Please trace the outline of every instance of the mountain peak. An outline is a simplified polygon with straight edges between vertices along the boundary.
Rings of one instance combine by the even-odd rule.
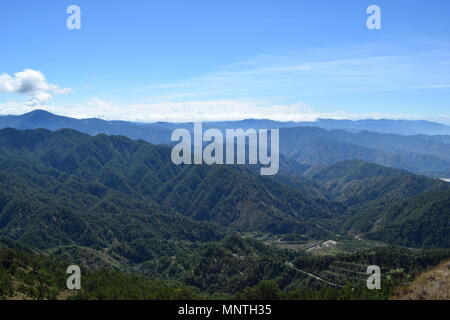
[[[32,111],[24,114],[23,113],[22,117],[39,116],[39,117],[44,116],[48,117],[49,116],[56,116],[56,115],[45,110],[41,109],[36,109]]]

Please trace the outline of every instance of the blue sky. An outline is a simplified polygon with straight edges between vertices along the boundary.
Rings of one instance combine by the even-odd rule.
[[[270,118],[278,120],[311,120],[319,117],[338,118],[420,118],[450,123],[450,2],[446,0],[398,0],[394,1],[336,0],[279,1],[249,0],[122,1],[86,0],[59,1],[3,0],[0,5],[0,114],[18,114],[38,108],[69,116],[148,121],[219,120],[249,118]],[[81,30],[67,30],[66,25],[66,8],[73,3],[81,8]],[[373,3],[381,8],[382,30],[368,30],[366,8]]]

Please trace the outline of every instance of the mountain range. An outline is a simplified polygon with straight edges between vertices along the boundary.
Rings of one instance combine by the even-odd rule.
[[[0,204],[0,234],[44,248],[72,244],[99,247],[114,247],[132,243],[150,245],[142,239],[174,239],[178,241],[205,241],[209,239],[219,239],[226,229],[242,232],[257,231],[275,234],[302,234],[305,238],[322,239],[336,233],[353,231],[364,232],[381,231],[379,220],[391,214],[391,206],[430,191],[449,190],[450,183],[417,175],[401,170],[383,167],[358,160],[348,161],[325,167],[313,167],[301,175],[282,174],[272,177],[262,177],[247,166],[202,165],[176,166],[170,162],[170,148],[131,140],[126,137],[99,135],[93,137],[67,128],[53,132],[44,129],[30,130],[2,129],[0,133],[0,177],[1,181]],[[435,246],[445,246],[448,240],[448,227],[444,224],[438,227],[444,232]],[[448,220],[448,212],[437,210],[435,219]],[[429,246],[426,240],[408,241],[413,246]],[[407,220],[421,227],[425,219]],[[411,209],[401,216],[417,216],[417,212]],[[425,206],[434,197],[421,199]],[[419,216],[427,216],[428,210],[421,210]],[[357,223],[361,218],[365,223],[361,226]]]
[[[405,136],[367,132],[354,132],[297,126],[280,129],[281,144],[280,173],[274,176],[260,176],[255,165],[173,165],[170,146],[152,144],[138,135],[153,132],[142,124],[124,123],[132,128],[135,124],[146,129],[134,137],[92,132],[84,133],[71,129],[59,129],[55,121],[35,120],[40,111],[28,115],[28,122],[51,129],[0,128],[0,236],[12,251],[4,251],[0,242],[0,296],[17,291],[26,296],[51,297],[60,294],[59,278],[48,277],[47,292],[25,290],[15,287],[16,279],[28,284],[30,277],[17,272],[17,267],[31,264],[38,270],[49,268],[63,274],[62,263],[55,264],[46,257],[34,257],[35,253],[85,266],[90,269],[109,268],[104,275],[93,270],[87,281],[91,290],[78,296],[84,298],[114,297],[121,286],[137,287],[123,292],[123,296],[142,297],[149,288],[156,288],[155,297],[180,297],[180,291],[197,298],[207,295],[232,295],[236,298],[255,298],[273,295],[286,298],[363,297],[388,297],[392,288],[407,281],[418,272],[449,258],[450,238],[450,183],[431,177],[445,171],[449,150],[446,136]],[[379,263],[391,277],[385,291],[374,294],[359,288],[364,267]],[[350,255],[311,256],[308,250],[330,239],[336,240],[339,246],[351,245]],[[168,285],[150,281],[148,277],[172,281]],[[16,251],[16,247],[32,252],[33,256]],[[161,137],[171,130],[161,125]],[[279,249],[292,244],[297,251]],[[110,269],[137,274],[132,277]],[[355,252],[357,247],[373,249]],[[111,123],[98,120],[107,127]],[[108,286],[101,286],[103,277]],[[345,290],[349,282],[353,289]]]
[[[241,128],[245,130],[251,128],[257,129],[264,128],[268,129],[280,128],[280,138],[281,152],[287,159],[295,161],[304,166],[326,165],[352,159],[358,159],[390,167],[404,169],[418,174],[445,178],[450,177],[450,135],[426,135],[422,133],[438,132],[422,129],[426,128],[444,128],[439,132],[446,133],[444,125],[420,121],[392,120],[372,120],[351,122],[344,120],[321,120],[309,123],[279,122],[267,120],[245,120],[241,121],[217,122],[204,123],[204,129],[211,128],[216,128],[220,130]],[[76,119],[58,116],[42,110],[37,110],[20,116],[0,116],[0,128],[32,129],[41,128],[52,130],[68,128],[92,135],[96,135],[101,133],[109,135],[122,135],[136,140],[141,139],[154,144],[172,144],[170,137],[173,130],[179,128],[193,129],[192,123],[137,123],[121,121],[107,121],[99,119]],[[402,128],[406,126],[415,132],[420,134],[406,136],[397,134],[381,133],[395,131],[389,128]],[[335,123],[336,125],[321,126],[331,130],[320,129],[321,123]],[[377,132],[368,132],[376,124]],[[358,126],[349,127],[350,123],[358,124]],[[370,124],[367,128],[363,126],[366,122]],[[355,130],[356,127],[364,129],[364,131]],[[344,124],[337,129],[339,123]]]
[[[167,137],[155,135],[147,135],[147,131],[164,134],[165,130],[172,130],[176,128],[190,126],[188,123],[171,123],[165,122],[147,123],[120,121],[108,121],[96,118],[84,119],[78,119],[56,115],[44,110],[38,109],[22,115],[6,115],[0,116],[0,128],[34,129],[39,128],[45,128],[52,130],[67,128],[90,134],[96,134],[101,133],[128,136],[132,138],[139,137],[152,143],[162,143]],[[226,121],[210,122],[206,125],[219,129],[236,128],[273,129],[291,127],[317,127],[329,130],[341,129],[351,132],[369,131],[379,133],[388,133],[400,135],[450,135],[450,126],[434,122],[422,120],[395,120],[383,119],[349,120],[319,119],[315,121],[294,122],[290,121],[284,122],[260,119],[247,119],[239,121]]]

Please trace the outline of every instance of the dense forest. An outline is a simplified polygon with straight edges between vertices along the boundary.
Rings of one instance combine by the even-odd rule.
[[[308,166],[295,165],[284,157],[280,174],[273,177],[261,177],[252,166],[174,166],[170,160],[170,148],[120,136],[99,135],[94,137],[69,129],[55,131],[2,129],[0,133],[0,236],[4,237],[1,251],[0,294],[3,298],[64,299],[208,299],[215,298],[256,299],[388,299],[395,288],[406,285],[420,273],[449,258],[450,220],[450,184],[439,180],[358,160],[350,160],[328,165]],[[65,289],[65,268],[72,263],[83,267],[83,291],[72,293]],[[368,265],[380,265],[383,273],[382,291],[365,289],[366,269]],[[321,244],[330,239],[333,246],[327,249]]]
[[[396,247],[389,247],[338,256],[317,257],[297,254],[293,252],[281,252],[253,240],[247,240],[236,237],[231,237],[219,243],[206,244],[193,252],[180,257],[175,261],[162,258],[149,265],[142,266],[144,272],[122,272],[115,268],[82,268],[82,290],[67,290],[66,283],[68,262],[3,239],[0,246],[0,299],[74,299],[78,300],[145,299],[172,300],[197,299],[241,299],[245,300],[278,299],[389,299],[394,292],[407,285],[421,272],[450,257],[450,250],[421,250],[417,251]],[[382,290],[370,290],[365,287],[365,280],[368,276],[364,271],[365,267],[374,264],[382,266]],[[308,274],[314,274],[330,282],[320,281]],[[293,264],[285,263],[288,259],[293,259]]]

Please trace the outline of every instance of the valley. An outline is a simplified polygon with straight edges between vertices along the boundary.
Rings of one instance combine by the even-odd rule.
[[[404,304],[385,300],[449,300],[450,206],[450,0],[392,1],[253,1],[98,1],[4,0],[0,6],[1,53],[0,84],[0,308],[16,315],[33,305],[49,314],[97,317],[85,305],[99,304],[98,318],[105,318],[105,310],[128,318],[140,308],[148,318],[200,319],[251,318],[288,319],[310,313],[328,318],[371,315],[382,317],[395,313],[388,309],[397,306],[402,315],[422,309],[424,303]]]
[[[449,257],[450,185],[441,180],[358,160],[348,160],[328,165],[312,166],[299,170],[285,158],[281,158],[280,174],[272,177],[260,176],[254,167],[246,165],[222,166],[218,165],[176,166],[170,160],[170,148],[118,136],[98,135],[94,137],[69,129],[55,131],[3,129],[0,133],[0,236],[4,238],[4,250],[33,250],[30,254],[79,265],[95,278],[102,277],[100,271],[119,272],[126,282],[127,277],[143,277],[149,281],[162,281],[159,288],[187,288],[192,297],[227,297],[254,298],[259,286],[269,286],[276,296],[309,299],[334,297],[385,299],[400,285],[409,283],[417,274]],[[378,263],[388,276],[385,291],[377,292],[364,289],[365,267]],[[103,286],[93,280],[91,291],[70,298],[95,298]],[[23,290],[9,285],[8,289],[26,296]],[[64,294],[56,289],[50,294],[54,297]],[[2,275],[9,284],[8,272]]]

